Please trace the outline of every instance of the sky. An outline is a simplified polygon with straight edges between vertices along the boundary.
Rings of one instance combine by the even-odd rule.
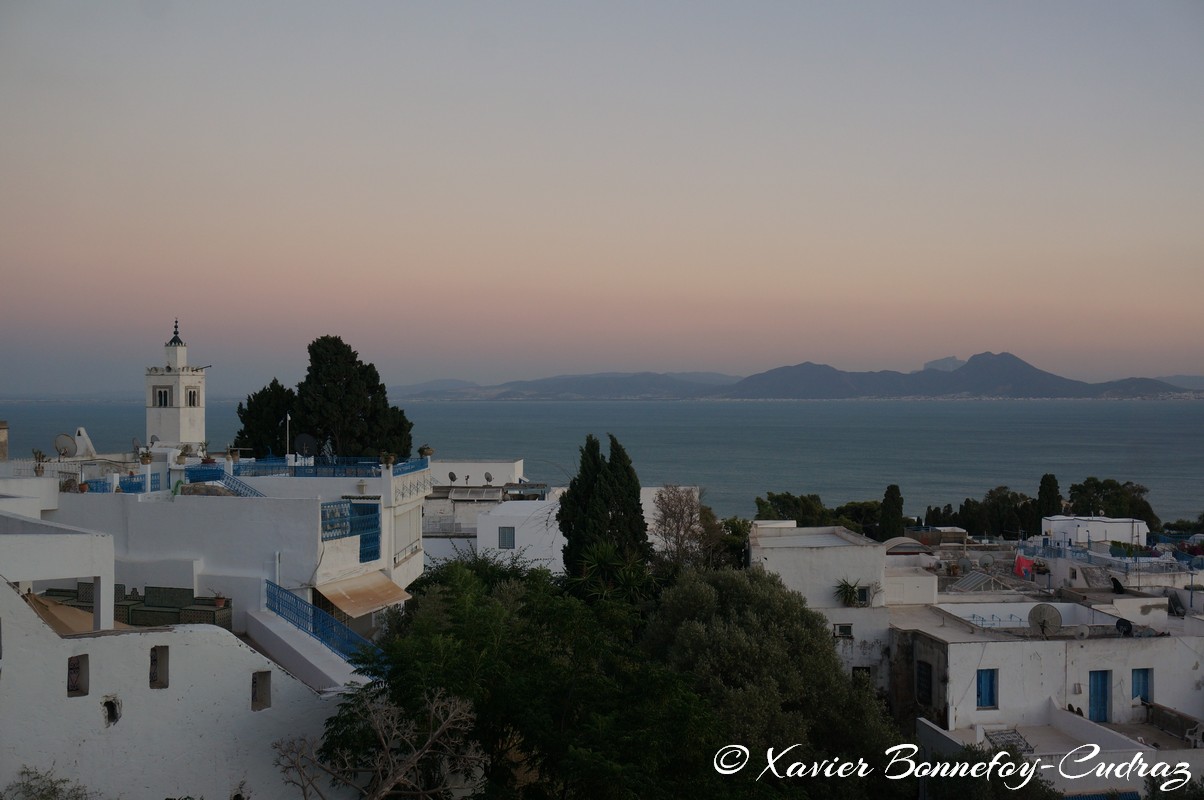
[[[848,370],[912,370],[943,356],[1008,351],[1048,371],[1089,381],[1204,371],[1204,2],[1177,2],[706,2],[219,2],[4,0],[0,4],[0,394],[141,390],[144,368],[159,363],[176,316],[193,364],[210,364],[209,395],[243,395],[278,377],[288,385],[304,377],[307,343],[324,334],[340,335],[392,385],[455,377],[485,383],[593,371],[715,371],[741,375],[810,360]]]

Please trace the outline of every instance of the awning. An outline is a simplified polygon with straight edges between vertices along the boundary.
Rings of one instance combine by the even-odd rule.
[[[318,586],[317,590],[335,606],[352,618],[359,617],[381,609],[401,603],[411,596],[378,570],[364,575],[332,582]]]

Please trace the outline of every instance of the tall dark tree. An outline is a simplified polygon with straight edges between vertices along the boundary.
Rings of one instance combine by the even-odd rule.
[[[323,453],[341,456],[369,456],[388,451],[402,458],[408,457],[412,446],[411,431],[412,425],[401,409],[389,406],[386,389],[374,364],[361,362],[358,353],[336,336],[327,335],[314,340],[308,347],[310,361],[306,377],[298,386],[293,430],[314,435]]]
[[[237,413],[242,425],[234,440],[234,447],[249,448],[255,458],[263,458],[269,454],[282,455],[288,452],[286,416],[293,412],[297,396],[293,390],[283,385],[274,377],[268,385],[247,397],[246,404],[238,403]]]
[[[891,483],[885,490],[880,512],[879,529],[881,539],[885,541],[904,534],[904,529],[903,507],[904,503],[899,486]]]
[[[557,520],[566,539],[563,552],[566,572],[570,577],[582,577],[588,552],[601,553],[595,546],[604,545],[608,547],[607,553],[627,565],[634,563],[645,564],[651,551],[639,496],[640,487],[637,475],[625,450],[615,437],[610,435],[610,460],[603,458],[598,439],[590,434],[581,450],[580,470],[561,497]]]
[[[1062,514],[1062,497],[1057,479],[1054,474],[1048,473],[1042,476],[1039,487],[1036,504],[1036,511],[1041,518]]]

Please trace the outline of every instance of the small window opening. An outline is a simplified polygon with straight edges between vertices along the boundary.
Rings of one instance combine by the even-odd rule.
[[[102,702],[105,718],[105,722],[106,726],[111,726],[117,723],[121,715],[121,705],[119,700],[115,697],[108,697]]]
[[[260,711],[271,707],[271,671],[260,671],[253,673],[251,681],[251,707],[253,711]]]
[[[154,689],[163,689],[169,687],[169,648],[165,646],[156,646],[151,648],[150,655],[149,686]]]

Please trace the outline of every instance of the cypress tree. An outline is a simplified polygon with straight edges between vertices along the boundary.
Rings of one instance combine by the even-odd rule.
[[[903,499],[899,485],[891,484],[886,488],[881,506],[879,530],[882,542],[904,534],[903,507]]]
[[[599,439],[589,434],[582,449],[579,471],[561,497],[557,520],[566,542],[563,552],[566,573],[573,577],[581,577],[587,550],[595,545],[604,544],[610,545],[621,559],[646,563],[651,551],[639,496],[640,484],[630,459],[622,445],[611,434],[609,461],[602,456]]]
[[[1041,477],[1037,499],[1037,513],[1039,518],[1058,515],[1062,513],[1062,499],[1058,482],[1054,474],[1047,473]],[[1041,519],[1037,519],[1038,525]]]

